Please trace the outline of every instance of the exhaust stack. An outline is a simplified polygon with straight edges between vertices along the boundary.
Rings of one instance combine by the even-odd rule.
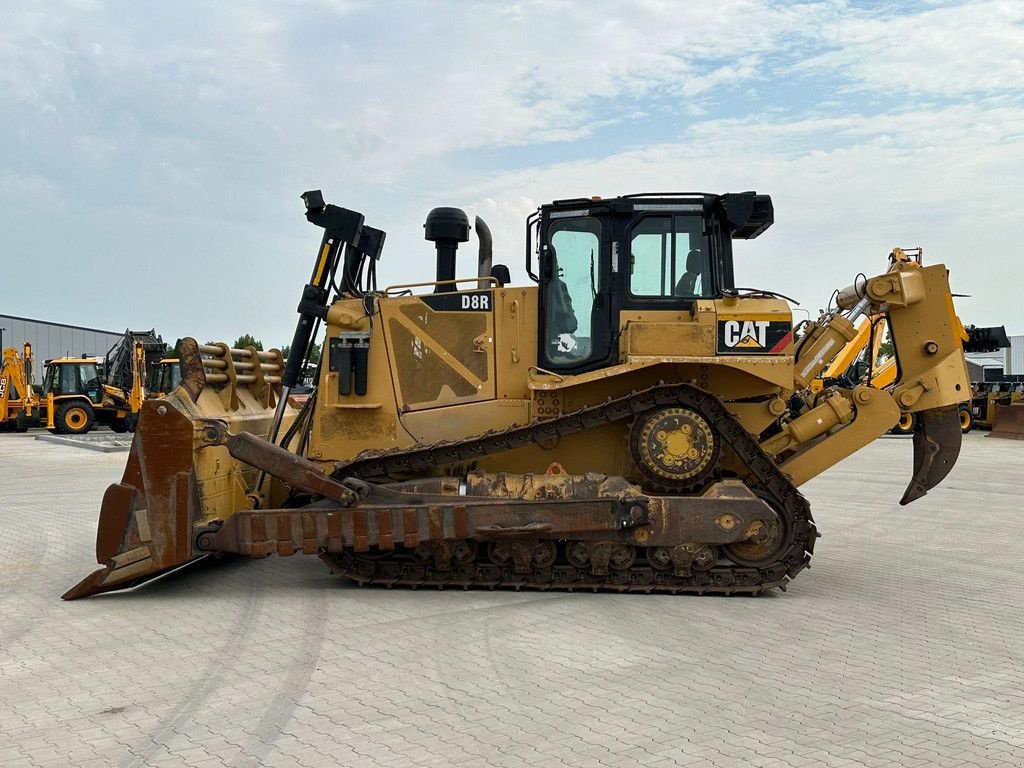
[[[475,220],[476,231],[479,243],[478,250],[478,278],[490,278],[493,261],[493,244],[491,232],[485,221],[480,217],[476,215]],[[485,289],[490,287],[490,282],[482,279],[478,284],[478,289]]]

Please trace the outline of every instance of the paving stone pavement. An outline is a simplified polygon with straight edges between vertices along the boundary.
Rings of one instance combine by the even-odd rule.
[[[647,766],[1024,766],[1024,546],[1018,528],[1024,444],[970,433],[956,468],[941,487],[904,509],[896,504],[910,473],[911,442],[885,437],[805,487],[821,532],[812,569],[801,574],[787,592],[751,598],[359,589],[331,576],[316,558],[205,563],[133,592],[65,603],[58,595],[94,568],[92,552],[99,500],[106,485],[119,479],[125,456],[76,450],[10,434],[0,440],[0,766],[189,766]]]

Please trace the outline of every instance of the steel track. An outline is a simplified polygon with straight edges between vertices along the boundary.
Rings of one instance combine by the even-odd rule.
[[[334,478],[356,477],[378,481],[389,477],[415,475],[450,465],[470,463],[482,456],[496,454],[533,443],[543,442],[634,417],[651,409],[678,405],[689,407],[704,416],[722,442],[734,452],[747,472],[744,478],[750,488],[775,509],[784,525],[783,546],[767,562],[741,565],[720,558],[712,568],[685,576],[656,569],[645,563],[644,548],[636,547],[639,557],[633,566],[601,577],[567,563],[561,546],[558,564],[524,574],[488,560],[481,546],[478,561],[443,571],[417,561],[411,553],[399,550],[387,556],[368,557],[346,552],[341,555],[321,555],[334,571],[360,584],[400,585],[409,587],[615,591],[638,592],[756,594],[775,588],[785,589],[788,582],[809,564],[817,533],[806,499],[716,396],[689,384],[661,384],[554,418],[458,441],[381,452],[365,453],[348,462],[337,464],[332,474]]]

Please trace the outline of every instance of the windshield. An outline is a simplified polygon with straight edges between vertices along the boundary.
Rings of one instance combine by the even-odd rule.
[[[630,242],[630,292],[633,296],[645,298],[700,298],[713,296],[708,243],[703,217],[691,215],[646,216],[633,227]]]
[[[52,393],[56,395],[87,394],[95,401],[99,395],[101,387],[96,363],[92,361],[77,362],[51,363],[47,368],[43,386],[43,394]]]
[[[46,368],[42,390],[43,394],[52,393],[57,394],[54,388],[56,381],[59,366],[55,364],[49,364]]]

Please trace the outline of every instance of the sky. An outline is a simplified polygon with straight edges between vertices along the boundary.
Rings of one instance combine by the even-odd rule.
[[[422,221],[433,206],[452,205],[484,218],[494,233],[495,261],[509,264],[516,283],[523,283],[524,218],[544,202],[569,197],[657,191],[756,191],[773,196],[776,224],[759,239],[736,244],[736,283],[793,295],[813,315],[858,274],[883,272],[892,246],[921,246],[927,263],[946,263],[962,320],[1024,334],[1020,235],[1024,230],[1024,1],[878,2],[748,0],[600,2],[360,2],[343,0],[210,3],[4,0],[0,31],[0,313],[115,330],[155,327],[167,339],[229,340],[250,332],[269,347],[290,341],[301,287],[309,278],[321,232],[305,221],[300,193],[318,187],[329,202],[358,210],[389,235],[379,270],[380,285],[433,279],[433,246],[423,239]],[[475,271],[472,242],[463,248],[459,275]]]

